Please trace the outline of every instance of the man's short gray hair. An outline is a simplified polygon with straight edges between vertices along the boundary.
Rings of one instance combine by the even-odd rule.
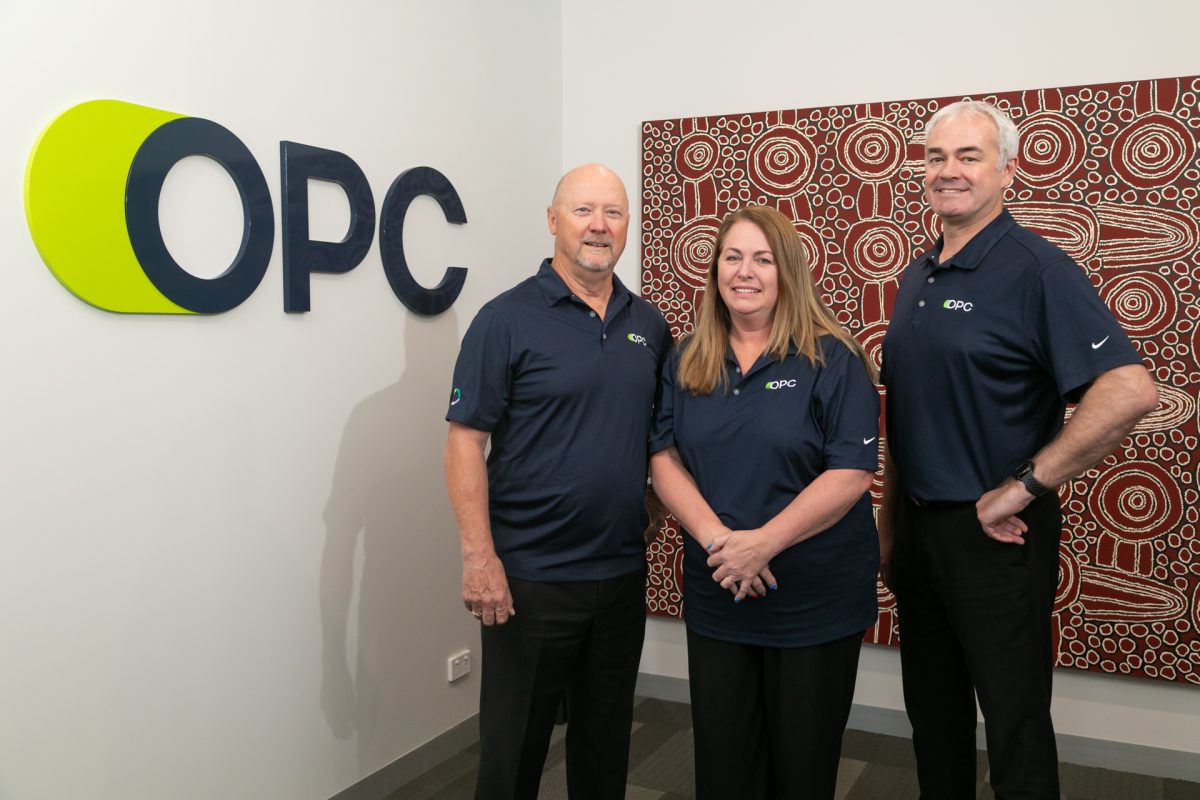
[[[926,125],[926,138],[931,133],[937,124],[947,119],[963,115],[989,119],[995,124],[999,154],[996,166],[997,171],[1003,170],[1008,161],[1016,157],[1019,147],[1019,135],[1016,127],[1008,115],[998,109],[992,104],[980,101],[964,100],[947,105],[938,110],[929,120]]]

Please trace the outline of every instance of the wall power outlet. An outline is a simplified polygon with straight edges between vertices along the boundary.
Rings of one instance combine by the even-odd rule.
[[[470,673],[471,669],[471,650],[464,650],[448,658],[447,665],[447,678],[448,682],[455,682]]]

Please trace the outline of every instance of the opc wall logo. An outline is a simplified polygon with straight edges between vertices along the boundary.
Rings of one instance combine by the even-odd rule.
[[[226,312],[254,293],[267,270],[274,244],[274,209],[266,180],[254,156],[233,133],[212,121],[113,100],[95,100],[72,107],[49,124],[33,148],[26,171],[25,202],[28,225],[40,256],[60,282],[79,298],[104,310],[129,313],[208,314]],[[284,310],[294,313],[310,310],[309,277],[313,272],[345,273],[357,266],[368,252],[375,233],[375,206],[367,179],[352,159],[339,152],[282,140],[280,147],[282,202]],[[158,206],[165,178],[177,161],[192,155],[206,155],[225,167],[237,187],[243,205],[243,233],[237,256],[227,270],[216,278],[202,278],[185,271],[170,254],[159,226]],[[423,194],[437,201],[449,223],[467,222],[460,198],[450,181],[432,167],[415,167],[400,174],[391,184],[380,214],[380,255],[392,291],[410,310],[431,316],[449,308],[464,286],[466,268],[447,267],[439,285],[431,290],[418,284],[409,271],[403,248],[404,219],[411,202]],[[349,232],[340,243],[308,239],[308,179],[332,180],[344,189],[352,211]]]

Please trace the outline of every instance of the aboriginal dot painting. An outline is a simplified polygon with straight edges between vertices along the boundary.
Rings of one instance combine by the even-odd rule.
[[[1076,260],[1132,338],[1160,387],[1161,404],[1110,457],[1061,489],[1065,517],[1055,624],[1058,666],[1200,684],[1200,539],[1196,531],[1198,511],[1197,395],[1200,384],[1200,252],[1200,161],[1200,76],[973,96],[1006,109],[1020,129],[1019,171],[1005,201],[1017,221],[1051,240]],[[662,311],[677,338],[691,331],[720,219],[731,210],[750,203],[771,204],[791,219],[808,253],[815,282],[838,318],[877,360],[903,268],[937,239],[938,224],[922,197],[924,120],[954,97],[644,122],[642,130],[642,293]],[[681,543],[674,520],[650,549],[649,608],[654,615],[681,616]],[[879,586],[880,617],[866,639],[892,645],[898,641],[894,598]]]

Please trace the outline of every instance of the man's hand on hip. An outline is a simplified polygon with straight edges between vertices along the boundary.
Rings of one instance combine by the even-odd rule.
[[[998,487],[984,494],[976,503],[977,517],[986,535],[1000,542],[1008,543],[1025,544],[1024,534],[1029,530],[1027,524],[1016,515],[1028,505],[1032,498],[1021,483],[1013,479],[1008,479]]]

